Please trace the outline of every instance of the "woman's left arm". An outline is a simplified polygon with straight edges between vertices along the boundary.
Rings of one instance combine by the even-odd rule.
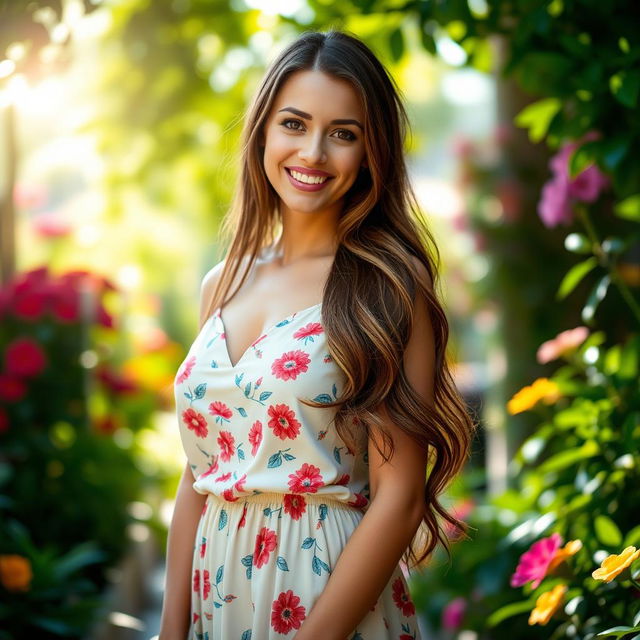
[[[424,488],[428,455],[418,447],[413,440],[386,419],[385,426],[394,443],[394,453],[387,464],[370,439],[368,447],[368,459],[371,503],[342,551],[325,587],[295,636],[295,640],[345,640],[375,604],[417,531],[424,513]],[[411,386],[429,403],[433,402],[434,352],[433,332],[425,300],[419,295],[416,305],[412,332],[404,356],[404,368]]]

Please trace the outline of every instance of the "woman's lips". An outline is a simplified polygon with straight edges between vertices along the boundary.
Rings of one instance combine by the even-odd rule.
[[[288,177],[292,185],[296,188],[302,191],[313,192],[323,189],[332,178],[333,177],[328,177],[324,182],[316,184],[310,184],[298,181],[291,174],[289,170],[285,168]]]

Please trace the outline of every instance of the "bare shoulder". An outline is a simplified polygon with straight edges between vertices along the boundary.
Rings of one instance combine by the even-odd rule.
[[[433,281],[429,271],[426,266],[419,258],[415,256],[411,256],[414,272],[416,272],[419,279],[428,289],[432,289],[433,285]]]

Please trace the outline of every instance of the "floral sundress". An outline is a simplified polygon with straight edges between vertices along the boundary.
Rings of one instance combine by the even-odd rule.
[[[193,551],[190,640],[260,640],[293,638],[329,579],[343,549],[369,505],[367,452],[355,456],[336,432],[332,422],[336,408],[307,406],[299,400],[305,397],[328,403],[337,397],[346,379],[329,354],[323,328],[321,303],[298,311],[270,327],[249,346],[234,365],[229,358],[220,308],[209,317],[195,339],[174,380],[177,415],[182,443],[194,478],[193,489],[207,497],[198,523]],[[420,640],[416,611],[399,564],[376,603],[348,637],[353,640]]]

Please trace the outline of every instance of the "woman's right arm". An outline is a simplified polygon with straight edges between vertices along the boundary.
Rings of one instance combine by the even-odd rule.
[[[173,514],[169,529],[167,543],[165,585],[160,627],[159,640],[186,640],[190,622],[192,558],[197,527],[207,496],[199,494],[192,488],[194,477],[187,461],[178,486]],[[202,325],[222,263],[210,270],[203,279],[200,294],[200,319]]]

